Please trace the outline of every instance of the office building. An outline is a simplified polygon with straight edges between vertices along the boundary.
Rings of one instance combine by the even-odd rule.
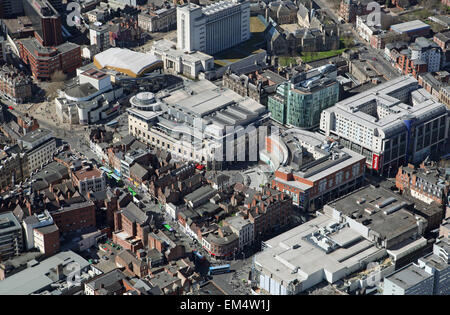
[[[13,256],[17,256],[23,249],[23,241],[22,228],[16,217],[10,212],[0,213],[0,260],[4,261]]]
[[[166,32],[171,30],[176,29],[177,21],[177,11],[176,6],[167,2],[164,6],[158,8],[152,9],[147,10],[142,12],[138,15],[138,23],[139,27],[145,31],[150,32]]]
[[[448,238],[440,238],[433,246],[433,252],[419,259],[417,264],[413,263],[395,272],[384,279],[384,288],[383,295],[450,295],[450,267],[449,262],[450,244]]]
[[[327,136],[335,137],[346,147],[365,156],[368,169],[386,174],[407,162],[420,162],[427,156],[441,151],[449,135],[449,116],[445,106],[434,100],[430,94],[418,86],[417,80],[410,76],[403,76],[382,84],[339,102],[334,106],[323,111],[321,115],[320,128]]]
[[[131,108],[127,109],[129,133],[138,139],[157,148],[170,152],[172,156],[192,161],[203,161],[232,162],[238,159],[246,160],[252,153],[255,160],[258,152],[256,138],[258,134],[257,127],[268,118],[265,107],[250,98],[243,97],[228,89],[219,88],[207,79],[193,82],[185,83],[184,87],[171,92],[163,92],[159,97],[151,93],[140,93],[130,99]]]
[[[111,46],[110,42],[109,29],[109,25],[107,24],[102,24],[99,22],[95,22],[95,23],[89,26],[89,33],[90,45],[94,45],[99,49],[97,50],[101,52],[110,48]]]
[[[91,191],[94,192],[104,191],[106,188],[106,175],[102,172],[96,168],[92,168],[91,166],[85,166],[78,170],[72,172],[72,178],[73,184],[77,187],[80,194],[84,195]]]
[[[266,140],[266,147],[260,154],[260,159],[269,165],[274,173],[272,181],[272,186],[277,189],[292,196],[293,203],[306,211],[313,211],[319,209],[326,203],[350,192],[362,186],[364,180],[365,166],[365,157],[344,147],[336,141],[331,143],[326,137],[320,134],[298,129],[281,130],[281,135],[267,135]]]
[[[18,143],[27,155],[28,157],[28,168],[30,173],[34,171],[39,168],[53,158],[53,155],[56,150],[56,140],[53,136],[52,131],[45,129],[40,128],[28,133],[22,137],[18,139]]]
[[[23,225],[25,234],[24,237],[26,249],[29,250],[35,247],[34,236],[34,229],[54,224],[53,223],[53,219],[48,210],[44,210],[44,212],[40,214],[34,214],[27,217],[23,220]]]
[[[32,82],[31,78],[11,65],[5,64],[0,68],[0,91],[8,98],[14,102],[18,103],[22,103],[31,98],[32,94]]]
[[[319,68],[313,69],[295,76],[288,82],[283,83],[278,86],[275,95],[269,97],[268,102],[268,108],[271,113],[271,118],[280,123],[286,125],[305,129],[309,129],[319,126],[320,114],[323,110],[332,106],[338,102],[339,98],[339,84],[336,80],[337,73],[335,65],[327,65]]]
[[[201,51],[211,55],[235,46],[249,39],[250,37],[250,3],[245,0],[234,0],[230,1],[221,1],[204,7],[191,3],[177,7],[177,49],[185,51]]]
[[[11,147],[6,147],[2,150],[0,150],[0,190],[9,189],[13,187],[28,178],[30,174],[28,166],[28,156],[22,151],[18,145],[15,145]]]

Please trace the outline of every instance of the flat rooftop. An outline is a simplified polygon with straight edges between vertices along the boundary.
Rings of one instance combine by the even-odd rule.
[[[426,272],[421,268],[413,264],[411,264],[405,268],[385,278],[392,282],[398,286],[406,290],[433,276]]]
[[[20,138],[21,141],[31,143],[48,136],[52,134],[52,131],[47,129],[41,128],[40,128],[33,131],[29,132]]]
[[[399,33],[406,33],[423,29],[429,29],[432,27],[431,26],[419,20],[414,20],[412,21],[406,22],[393,25],[391,25],[391,29],[396,32]]]

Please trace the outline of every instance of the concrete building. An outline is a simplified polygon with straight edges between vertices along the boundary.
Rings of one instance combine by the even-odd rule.
[[[257,127],[268,118],[265,107],[251,99],[243,97],[228,89],[218,89],[216,85],[206,80],[201,80],[185,84],[185,88],[164,94],[164,97],[157,97],[152,93],[140,93],[130,99],[131,108],[127,109],[129,133],[138,139],[157,148],[170,152],[172,156],[199,162],[216,161],[221,163],[235,161],[238,156],[243,159],[259,152],[253,146],[254,142],[249,141],[244,131],[257,137],[258,132]],[[231,133],[237,135],[237,139],[231,136]]]
[[[303,72],[295,76],[288,82],[280,84],[277,88],[276,94],[268,98],[268,109],[271,114],[271,118],[282,124],[303,129],[310,129],[318,126],[320,121],[320,114],[323,110],[332,106],[339,101],[339,84],[336,80],[337,71],[335,65],[327,65],[322,67]]]
[[[24,150],[28,157],[28,168],[30,173],[33,172],[47,162],[47,161],[52,160],[54,152],[56,151],[56,140],[53,136],[53,132],[49,130],[40,128],[28,133],[24,136],[18,139],[18,143],[20,147]]]
[[[414,263],[399,270],[384,279],[384,286],[383,295],[448,295],[450,292],[450,267],[449,262],[450,244],[448,238],[440,238],[433,246],[433,252],[419,259],[417,264]]]
[[[157,8],[141,12],[138,16],[138,23],[139,27],[145,31],[150,32],[167,32],[176,28],[177,22],[177,10],[175,5],[167,3],[167,5]]]
[[[230,1],[222,1],[204,7],[191,3],[177,7],[177,49],[185,51],[201,51],[210,54],[214,54],[240,44],[250,38],[250,3],[245,0],[234,0]]]
[[[429,155],[439,152],[448,139],[449,117],[445,105],[435,101],[429,93],[419,88],[417,80],[410,76],[403,76],[377,86],[338,103],[334,106],[321,112],[320,128],[326,136],[337,137],[341,144],[366,157],[367,167],[375,171],[387,174],[398,166],[410,161],[419,162]]]
[[[119,295],[123,294],[126,290],[123,285],[123,280],[127,278],[120,270],[114,269],[109,272],[99,275],[91,279],[84,284],[84,295]]]
[[[412,37],[415,36],[427,36],[431,30],[431,26],[419,20],[412,20],[414,21],[410,21],[393,25],[391,25],[391,30],[399,34],[405,34]]]
[[[176,45],[175,43],[168,40],[162,39],[153,43],[150,53],[155,57],[164,63],[163,69],[176,74],[182,74],[192,78],[198,78],[199,74],[208,72],[214,70],[214,58],[211,56],[199,51],[188,53],[179,49],[175,49]]]
[[[228,225],[234,233],[238,236],[239,240],[239,250],[243,250],[247,246],[252,245],[254,241],[254,228],[253,223],[248,219],[246,219],[242,216],[238,215],[225,219],[224,224]]]
[[[43,213],[39,214],[34,214],[25,218],[22,223],[24,228],[24,237],[26,249],[29,250],[35,247],[34,236],[34,229],[54,224],[53,219],[47,209]]]
[[[101,52],[110,48],[111,47],[109,35],[109,25],[107,24],[102,24],[99,22],[95,22],[95,23],[90,25],[89,28],[89,33],[90,45],[94,45],[97,46],[98,50]]]
[[[298,129],[289,129],[281,132],[281,136],[271,135],[266,138],[266,149],[260,153],[260,159],[266,163],[272,168],[274,175],[272,182],[273,187],[291,196],[294,204],[299,206],[302,210],[311,211],[318,209],[326,203],[350,192],[362,186],[364,180],[365,166],[365,157],[346,148],[337,142],[330,142],[322,135]]]
[[[22,228],[20,224],[12,212],[5,212],[0,214],[0,240],[2,245],[0,248],[0,259],[3,261],[13,256],[17,256],[23,249],[23,239]]]
[[[35,260],[30,261],[27,268],[11,276],[0,282],[0,295],[22,295],[41,294],[45,293],[59,295],[71,292],[77,288],[81,288],[81,284],[93,276],[89,262],[77,254],[71,251],[64,251],[39,262]],[[69,288],[68,281],[69,277],[73,277],[73,271],[77,266],[80,271],[80,284],[74,288]]]

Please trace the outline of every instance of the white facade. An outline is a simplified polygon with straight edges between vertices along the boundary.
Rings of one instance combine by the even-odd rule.
[[[45,129],[40,128],[33,131],[18,139],[18,143],[25,149],[28,157],[28,168],[30,172],[31,172],[39,168],[46,162],[53,157],[53,154],[56,150],[56,141],[53,135],[52,131]]]
[[[250,5],[248,1],[232,0],[234,1],[221,1],[202,8],[198,5],[194,4],[190,4],[177,7],[177,49],[190,52],[198,50],[209,54],[213,54],[227,49],[249,39],[250,37]]]
[[[242,250],[246,246],[252,244],[254,240],[254,225],[249,219],[245,219],[241,216],[234,216],[236,217],[231,217],[226,220],[229,225],[231,229],[235,234],[239,236],[239,249]]]
[[[31,220],[34,222],[27,222],[27,220],[24,220],[23,225],[25,234],[25,238],[27,250],[29,250],[35,247],[34,237],[34,233],[33,231],[34,229],[50,225],[54,223],[53,219],[47,209],[42,214],[36,215],[38,214],[34,214],[35,219]]]
[[[389,164],[396,165],[402,164],[407,161],[419,162],[432,152],[438,151],[448,138],[449,118],[445,105],[435,101],[430,94],[423,89],[419,88],[418,83],[412,76],[404,76],[379,85],[367,91],[339,102],[334,106],[321,112],[320,129],[328,136],[334,136],[340,138],[340,143],[356,152],[366,156],[367,166],[374,170],[388,172]]]
[[[175,45],[173,42],[163,39],[154,43],[150,53],[157,58],[162,60],[164,65],[163,68],[177,74],[183,74],[196,79],[200,73],[214,70],[214,57],[198,51],[196,52],[187,54],[183,50],[174,49]]]

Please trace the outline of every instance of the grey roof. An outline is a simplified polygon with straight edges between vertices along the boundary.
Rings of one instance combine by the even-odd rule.
[[[412,264],[385,278],[385,282],[387,280],[392,282],[398,286],[406,290],[433,276],[424,270],[416,265]]]
[[[49,278],[48,274],[51,269],[57,267],[59,263],[65,266],[63,273],[67,276],[73,269],[67,265],[71,263],[78,263],[82,271],[84,269],[90,265],[86,260],[77,254],[71,251],[64,251],[42,261],[37,264],[11,276],[0,282],[0,295],[29,295],[40,291],[50,286],[54,281]]]
[[[194,203],[199,199],[203,198],[206,195],[210,195],[214,193],[215,193],[216,190],[209,186],[205,185],[206,186],[203,186],[191,193],[185,196],[185,200],[189,202],[190,201]]]
[[[144,167],[138,163],[134,163],[131,167],[129,172],[133,174],[139,178],[143,178],[148,172],[148,170]]]
[[[0,232],[3,234],[11,232],[18,230],[21,230],[21,226],[19,222],[12,212],[7,212],[0,214]]]
[[[104,287],[108,287],[119,281],[124,280],[125,276],[120,270],[116,269],[113,270],[105,274],[100,275],[97,277],[86,283],[86,285],[94,290],[96,290],[100,289],[103,284]]]
[[[127,206],[122,212],[128,219],[139,224],[143,224],[147,222],[148,218],[148,216],[138,207],[132,202],[130,202]]]
[[[51,225],[50,225],[38,228],[37,231],[38,231],[42,234],[47,234],[52,233],[60,230],[58,228],[56,225],[57,224],[53,224]]]

